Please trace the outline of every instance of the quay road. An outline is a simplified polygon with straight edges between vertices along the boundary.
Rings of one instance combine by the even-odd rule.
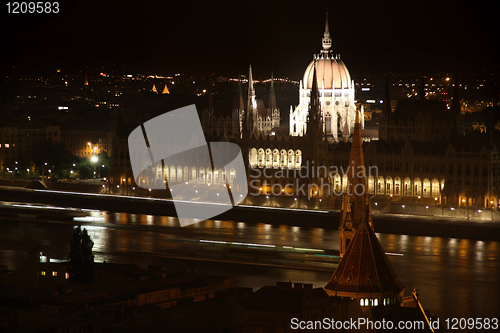
[[[174,206],[171,200],[142,197],[135,197],[59,191],[26,189],[17,187],[0,187],[0,200],[49,204],[67,207],[95,209],[140,214],[172,216],[176,215]],[[462,238],[485,240],[500,240],[500,222],[478,220],[450,219],[426,216],[385,214],[373,214],[374,223],[376,232],[413,235]],[[219,220],[234,220],[242,222],[261,222],[274,224],[276,223],[300,226],[318,227],[332,229],[338,229],[340,213],[333,211],[290,209],[267,207],[243,206],[239,205],[216,217]]]

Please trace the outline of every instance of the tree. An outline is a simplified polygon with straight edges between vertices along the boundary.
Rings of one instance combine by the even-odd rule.
[[[70,251],[69,256],[70,264],[68,268],[70,280],[79,283],[92,283],[94,278],[94,257],[92,250],[94,243],[91,239],[86,229],[83,229],[79,226],[74,228],[73,237],[70,241]]]

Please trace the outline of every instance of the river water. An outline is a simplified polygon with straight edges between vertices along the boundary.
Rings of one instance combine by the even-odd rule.
[[[264,285],[274,285],[276,281],[287,281],[312,283],[316,286],[324,286],[330,278],[331,272],[301,270],[191,261],[185,261],[161,258],[157,254],[166,253],[182,240],[194,242],[201,240],[227,241],[318,249],[338,250],[339,242],[338,231],[312,227],[296,227],[282,224],[246,223],[235,221],[219,221],[209,220],[183,228],[178,227],[178,219],[170,217],[121,213],[94,212],[91,218],[79,221],[88,230],[95,243],[96,261],[102,261],[167,265],[172,268],[197,267],[200,272],[235,277],[240,286],[258,288]],[[423,306],[433,314],[443,318],[500,318],[500,242],[387,234],[376,234],[382,245],[401,282],[406,288],[405,295],[409,295],[414,288],[418,288]],[[71,223],[30,221],[17,221],[0,219],[0,264],[17,270],[27,258],[27,251],[36,247],[55,258],[65,258],[69,250],[69,241],[73,227]]]

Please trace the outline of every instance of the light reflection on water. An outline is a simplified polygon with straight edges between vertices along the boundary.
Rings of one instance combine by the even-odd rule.
[[[500,286],[498,282],[500,275],[500,242],[387,234],[376,234],[386,252],[402,254],[388,257],[405,289],[407,295],[415,288],[419,289],[423,305],[433,313],[443,318],[454,317],[462,318],[499,316],[500,310]],[[93,214],[95,221],[82,224],[92,237],[97,260],[161,264],[165,264],[165,259],[157,258],[156,254],[167,253],[181,239],[195,241],[202,239],[257,243],[274,245],[337,250],[339,246],[338,231],[321,228],[311,228],[285,225],[231,221],[209,220],[180,229],[177,218],[151,215],[99,212]],[[27,257],[27,251],[39,245],[53,257],[65,258],[69,250],[69,241],[72,231],[72,225],[29,222],[4,222],[0,226],[0,264],[7,265],[11,269],[19,268]],[[329,281],[331,273],[252,266],[191,262],[187,264],[178,262],[177,265],[199,266],[200,270],[212,274],[235,276],[241,286],[255,287],[274,284],[276,280],[312,283],[316,286],[323,286]]]

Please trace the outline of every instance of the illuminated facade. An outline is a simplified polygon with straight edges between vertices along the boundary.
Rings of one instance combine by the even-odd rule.
[[[271,76],[269,95],[269,100],[267,109],[261,100],[257,100],[255,92],[251,65],[249,69],[247,108],[251,114],[251,121],[252,131],[256,134],[273,134],[273,129],[280,127],[280,109],[277,107],[273,76]],[[243,96],[243,92],[240,79],[238,86],[238,104],[233,110],[231,116],[216,116],[213,108],[212,95],[209,95],[209,107],[202,112],[202,127],[205,134],[209,136],[219,137],[227,135],[233,136],[241,138],[244,126],[243,121],[245,117],[245,110]]]
[[[314,58],[307,67],[299,86],[299,105],[294,109],[290,109],[289,133],[293,136],[304,136],[307,132],[307,121],[310,98],[311,94],[314,68],[316,68],[322,115],[322,129],[324,134],[331,141],[337,141],[340,134],[353,133],[356,108],[355,101],[355,92],[354,83],[345,64],[340,58],[340,54],[334,54],[331,49],[332,43],[328,23],[328,15],[327,15],[324,35],[322,41],[323,48],[320,53],[314,56]],[[361,127],[364,128],[364,113],[361,109]]]

